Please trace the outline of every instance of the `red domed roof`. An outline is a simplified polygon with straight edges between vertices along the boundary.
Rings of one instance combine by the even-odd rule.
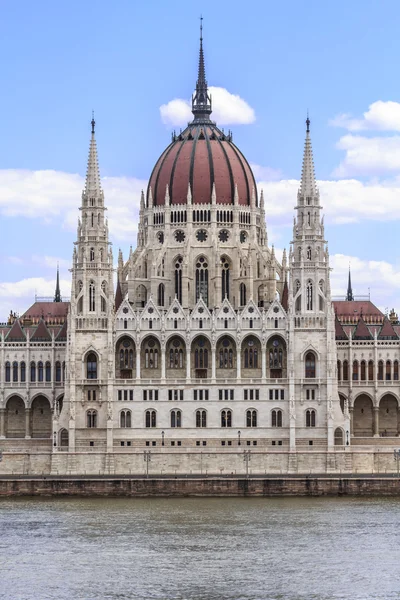
[[[147,203],[149,203],[150,189],[154,206],[165,205],[167,185],[171,205],[187,204],[188,189],[190,184],[193,204],[210,204],[213,186],[215,184],[216,204],[233,204],[236,186],[240,205],[250,205],[253,192],[257,206],[257,190],[254,176],[246,159],[232,141],[232,136],[224,134],[210,119],[212,108],[205,73],[201,19],[198,75],[195,92],[192,98],[192,112],[195,118],[179,136],[173,136],[172,142],[161,155],[152,172],[147,193]]]
[[[231,135],[225,135],[211,120],[202,118],[194,120],[180,135],[173,137],[173,141],[162,154],[156,164],[151,175],[147,195],[148,202],[151,187],[154,206],[164,205],[167,185],[171,204],[186,204],[189,184],[191,189],[193,204],[211,203],[212,186],[215,182],[216,200],[217,204],[233,204],[236,185],[240,205],[250,205],[251,197],[254,189],[256,206],[258,205],[255,179],[247,160],[232,141]]]

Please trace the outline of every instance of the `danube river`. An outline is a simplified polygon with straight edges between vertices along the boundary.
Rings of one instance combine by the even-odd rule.
[[[250,600],[333,600],[399,599],[400,595],[400,499],[221,499],[28,499],[0,500],[0,598],[10,600],[138,600],[157,599],[220,600],[225,599]]]

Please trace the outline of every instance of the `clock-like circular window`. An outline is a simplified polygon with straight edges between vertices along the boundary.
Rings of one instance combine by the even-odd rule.
[[[184,232],[179,230],[175,232],[175,240],[180,243],[184,242],[185,238],[185,234]]]
[[[196,238],[199,242],[203,242],[207,240],[208,236],[207,232],[204,230],[198,230],[196,234]]]
[[[219,240],[222,242],[227,242],[229,238],[229,232],[226,230],[220,230],[219,233]]]

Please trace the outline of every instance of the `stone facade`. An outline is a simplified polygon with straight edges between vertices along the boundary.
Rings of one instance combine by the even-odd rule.
[[[374,468],[377,444],[390,453],[398,435],[399,383],[398,379],[399,337],[396,327],[378,311],[366,322],[362,313],[348,319],[331,297],[329,256],[314,169],[308,118],[302,172],[289,254],[280,263],[268,243],[263,193],[259,198],[250,167],[231,139],[210,120],[211,104],[205,79],[203,50],[201,46],[199,76],[193,101],[193,123],[170,143],[153,170],[146,196],[142,194],[136,248],[125,261],[119,252],[117,293],[114,298],[113,256],[109,240],[105,201],[99,171],[93,120],[88,165],[72,262],[71,303],[61,303],[58,289],[53,306],[36,304],[19,319],[14,317],[1,329],[0,362],[0,436],[4,459],[0,467],[4,472],[103,473],[140,473],[153,459],[160,471],[186,473],[207,470],[237,472],[251,461],[254,472],[352,472],[358,464],[354,449],[367,456],[365,469]]]

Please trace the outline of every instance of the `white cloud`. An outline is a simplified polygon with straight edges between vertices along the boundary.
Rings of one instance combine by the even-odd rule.
[[[370,220],[391,221],[400,217],[398,209],[400,194],[400,179],[393,179],[385,181],[372,181],[364,183],[355,179],[347,179],[335,181],[326,180],[318,181],[323,209],[330,223],[340,224]],[[288,225],[292,223],[299,184],[299,180],[283,180],[279,181],[258,181],[259,190],[263,189],[265,202],[267,222],[277,226]]]
[[[254,109],[244,100],[238,95],[233,94],[224,88],[211,86],[209,89],[212,99],[212,118],[218,125],[239,124],[248,124],[252,123],[256,120]],[[160,107],[160,113],[163,123],[172,126],[184,126],[194,118],[191,112],[191,102],[183,99],[174,99]]]
[[[342,137],[336,145],[337,148],[345,151],[345,157],[334,171],[332,176],[341,177],[360,175],[374,176],[389,172],[396,172],[400,171],[400,136],[396,135],[384,137],[368,137],[349,134]]]
[[[379,100],[371,104],[366,112],[364,112],[362,118],[353,118],[352,115],[346,113],[340,114],[330,121],[331,125],[344,128],[350,131],[375,130],[386,131],[400,131],[400,103],[391,101],[383,101]]]
[[[9,314],[11,310],[19,314],[24,313],[33,303],[36,295],[46,297],[53,297],[55,290],[55,278],[48,279],[41,277],[24,278],[20,281],[6,282],[0,283],[0,314],[2,318]],[[63,296],[68,297],[70,294],[71,282],[69,278],[60,280],[60,286]]]
[[[38,219],[45,223],[51,223],[55,222],[70,230],[75,231],[77,224],[82,191],[84,187],[84,178],[79,175],[57,171],[46,170],[42,171],[33,171],[14,169],[0,170],[0,214],[11,217],[22,217]],[[102,180],[106,202],[110,216],[109,220],[110,236],[117,240],[133,241],[137,230],[138,214],[140,202],[140,192],[147,187],[147,181],[126,177],[109,177]]]
[[[250,164],[252,170],[256,180],[269,181],[276,181],[282,179],[282,172],[278,169],[274,169],[270,167],[264,167],[257,164]]]
[[[374,304],[389,310],[393,307],[398,308],[398,296],[400,288],[400,265],[390,263],[386,261],[378,261],[361,259],[358,257],[340,254],[330,255],[330,265],[333,269],[331,275],[331,288],[333,296],[340,296],[344,298],[347,287],[349,263],[351,267],[351,275],[353,292],[355,296],[367,296],[370,291],[371,300]]]

